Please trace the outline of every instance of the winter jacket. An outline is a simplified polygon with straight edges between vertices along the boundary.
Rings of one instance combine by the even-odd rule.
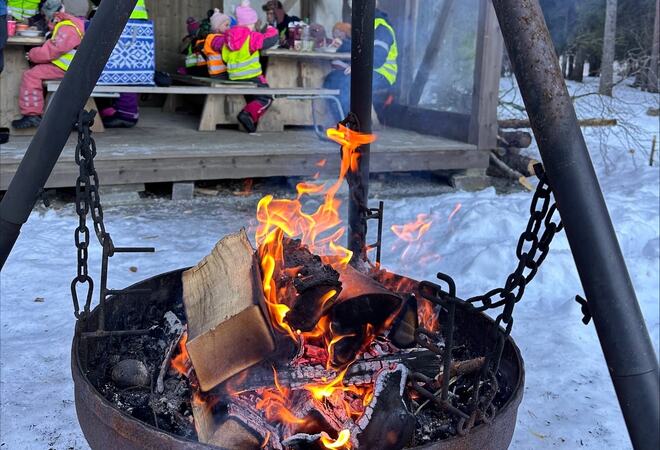
[[[268,27],[264,33],[254,31],[250,31],[247,27],[239,26],[235,26],[226,32],[225,35],[226,40],[224,44],[232,51],[238,51],[249,37],[250,41],[249,49],[251,54],[252,53],[265,48],[270,48],[278,42],[278,30],[272,27]],[[216,44],[215,39],[212,45],[213,45],[214,49]]]
[[[374,48],[374,58],[373,67],[377,68],[383,66],[386,62],[388,54],[388,50],[381,46],[376,45]],[[394,43],[393,36],[386,28],[381,26],[376,29],[375,33],[374,40],[384,42],[389,48]],[[381,18],[390,23],[388,15],[380,10],[376,10],[375,18]]]
[[[62,26],[59,30],[55,38],[51,38],[40,47],[36,47],[31,49],[28,54],[30,61],[39,64],[43,64],[48,63],[58,58],[68,52],[76,48],[80,45],[82,39],[76,28],[69,26]],[[63,13],[57,13],[56,17],[58,21],[69,20],[73,22],[77,25],[79,31],[83,33],[85,29],[84,22],[80,19],[69,14]]]

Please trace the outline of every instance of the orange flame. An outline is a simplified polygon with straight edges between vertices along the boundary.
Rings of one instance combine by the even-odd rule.
[[[452,218],[459,212],[462,207],[462,205],[461,203],[457,203],[452,211],[449,215],[448,218],[448,222],[451,222]]]
[[[283,237],[300,239],[302,244],[308,247],[310,251],[328,258],[332,258],[333,264],[344,267],[350,260],[353,253],[336,242],[344,235],[345,228],[340,226],[342,222],[339,213],[340,201],[335,197],[350,170],[356,170],[360,155],[357,148],[361,145],[375,141],[375,136],[354,132],[340,125],[338,129],[328,129],[327,136],[342,145],[342,157],[339,177],[333,185],[327,188],[325,184],[306,182],[297,184],[297,197],[293,199],[276,199],[270,194],[260,200],[257,207],[257,218],[259,225],[256,231],[255,239],[259,248],[259,255],[262,272],[263,288],[271,319],[276,328],[298,341],[300,337],[284,320],[290,308],[278,291],[274,276],[280,272],[283,261]],[[325,196],[322,204],[312,213],[304,212],[301,200],[305,196],[321,196]],[[319,161],[318,165],[324,165],[326,161]]]
[[[339,176],[333,184],[328,186],[324,183],[304,182],[297,185],[295,199],[277,199],[268,194],[259,201],[256,214],[258,225],[255,235],[262,274],[263,290],[271,320],[276,329],[288,335],[307,350],[316,357],[326,358],[326,368],[331,369],[333,347],[347,335],[334,335],[327,315],[322,316],[315,328],[310,333],[292,329],[285,320],[293,298],[287,287],[279,288],[276,279],[281,273],[294,277],[300,268],[283,268],[283,238],[299,239],[312,252],[321,256],[323,263],[338,267],[345,267],[351,260],[352,252],[337,243],[345,232],[339,212],[341,203],[336,195],[349,172],[357,170],[360,154],[357,147],[375,141],[375,136],[354,132],[340,125],[338,129],[327,130],[328,137],[343,146]],[[311,393],[310,402],[332,404],[334,408],[343,408],[350,417],[359,417],[373,394],[373,386],[344,386],[344,379],[347,369],[346,366],[333,380],[307,384],[303,389]],[[292,431],[305,425],[309,425],[307,419],[296,416],[292,409],[292,391],[279,383],[277,371],[273,367],[275,388],[258,390],[260,397],[256,407],[263,412],[267,420],[281,423],[286,431]],[[326,449],[351,449],[350,433],[347,429],[341,431],[336,440],[324,433],[322,442]],[[303,211],[303,199],[307,196],[323,196],[323,202],[314,212]],[[321,301],[321,308],[337,294],[334,290],[325,294]],[[326,160],[317,162],[317,167],[324,167]],[[368,330],[367,335],[371,339],[373,330]]]
[[[187,332],[184,332],[181,337],[179,344],[179,351],[178,355],[171,360],[171,367],[175,369],[179,373],[183,375],[187,376],[191,363],[186,347],[187,338],[188,338]]]
[[[426,329],[430,331],[437,331],[439,328],[439,321],[438,314],[434,311],[432,303],[424,299],[419,298],[417,303],[418,309],[418,316],[419,324]]]
[[[350,431],[347,429],[343,429],[339,434],[336,440],[334,440],[326,433],[322,431],[320,440],[327,449],[350,449],[351,447],[349,440],[350,440]]]
[[[256,405],[256,409],[263,410],[267,420],[272,421],[279,422],[285,425],[302,425],[306,423],[305,419],[298,418],[290,409],[290,390],[280,385],[278,378],[276,369],[273,367],[275,389],[264,389],[261,394],[261,398]]]
[[[393,225],[390,230],[400,239],[407,242],[415,242],[420,240],[429,230],[433,222],[427,214],[422,213],[417,215],[416,221],[402,225]]]

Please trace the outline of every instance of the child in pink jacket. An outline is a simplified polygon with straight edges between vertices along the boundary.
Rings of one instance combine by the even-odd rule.
[[[73,58],[73,52],[80,44],[85,30],[83,21],[76,17],[66,13],[61,0],[46,0],[42,7],[42,13],[48,21],[49,28],[53,33],[50,39],[40,47],[32,48],[27,55],[28,60],[36,65],[23,73],[19,94],[19,108],[23,117],[11,123],[14,128],[21,129],[37,127],[40,123],[44,108],[43,80],[49,80],[62,79]]]
[[[278,42],[278,30],[270,26],[262,33],[255,31],[258,18],[256,11],[249,6],[249,0],[244,0],[242,5],[236,7],[236,17],[238,24],[226,32],[224,38],[217,37],[211,44],[216,48],[222,48],[222,55],[227,68],[228,75],[230,80],[254,82],[258,87],[269,87],[259,61],[259,50],[271,47]],[[273,100],[270,95],[245,95],[246,105],[237,117],[240,124],[250,133],[255,132],[260,119],[271,105]]]

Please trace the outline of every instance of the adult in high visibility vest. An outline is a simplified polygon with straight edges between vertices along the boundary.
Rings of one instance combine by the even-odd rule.
[[[278,31],[273,27],[268,27],[264,33],[256,32],[255,29],[258,18],[256,11],[249,4],[249,0],[244,0],[242,4],[236,8],[236,17],[238,24],[227,32],[227,38],[222,51],[222,57],[227,67],[229,79],[252,82],[261,87],[268,87],[260,62],[260,50],[275,45],[278,41]],[[270,95],[245,95],[246,105],[236,118],[246,131],[251,133],[256,131],[259,120],[271,105],[273,100]]]
[[[372,89],[373,101],[374,108],[379,118],[382,117],[385,107],[392,101],[393,89],[397,79],[398,71],[398,50],[395,30],[390,23],[387,14],[378,8],[375,15],[374,54],[374,69]]]
[[[39,6],[41,2],[40,0],[7,0],[8,15],[13,17],[17,21],[27,22],[31,18],[39,13]]]
[[[43,83],[46,80],[62,79],[70,66],[75,56],[75,50],[81,43],[84,33],[84,24],[82,20],[65,12],[61,0],[46,0],[42,6],[41,12],[47,21],[48,26],[52,33],[50,38],[42,46],[31,49],[27,55],[28,60],[36,65],[26,71],[23,75],[19,92],[19,108],[23,117],[12,122],[12,126],[19,129],[35,127],[39,125],[44,108]]]
[[[208,75],[214,78],[227,78],[227,68],[222,58],[222,51],[226,38],[225,33],[229,30],[230,24],[230,17],[221,13],[217,7],[210,19],[211,29],[205,40],[203,51],[207,61]]]
[[[380,9],[376,9],[374,25],[374,70],[372,86],[373,106],[380,119],[386,107],[393,100],[393,89],[397,79],[398,71],[398,50],[395,30],[390,23],[387,14]],[[348,64],[340,62],[324,81],[324,87],[330,89],[336,89],[340,91],[339,99],[345,112],[349,112],[350,104],[350,77],[351,69]],[[341,44],[342,48],[349,49],[346,40]],[[351,30],[344,30],[344,34],[349,34]],[[344,24],[337,24],[335,28]]]

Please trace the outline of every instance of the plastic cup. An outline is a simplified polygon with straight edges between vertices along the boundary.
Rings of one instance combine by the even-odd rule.
[[[7,22],[7,32],[8,36],[15,36],[16,32],[16,21],[10,20],[8,21]]]

